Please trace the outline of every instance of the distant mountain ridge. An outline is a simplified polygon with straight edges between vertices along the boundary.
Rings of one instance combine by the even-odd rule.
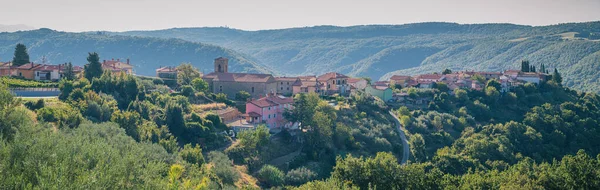
[[[0,33],[0,61],[11,61],[16,43],[24,43],[27,47],[32,61],[42,63],[42,57],[45,57],[48,63],[56,64],[68,62],[81,66],[87,63],[86,57],[88,52],[98,52],[101,60],[119,59],[130,59],[136,74],[155,76],[155,70],[161,66],[176,66],[183,62],[189,62],[206,73],[213,71],[213,59],[221,56],[230,58],[231,72],[248,72],[271,73],[272,71],[266,67],[257,63],[250,57],[232,50],[213,45],[174,39],[147,38],[126,36],[113,36],[100,33],[76,33],[60,32],[48,29],[6,33]]]
[[[600,22],[559,24],[547,26],[529,26],[510,24],[467,24],[445,23],[422,23],[399,25],[373,25],[342,27],[324,26],[256,31],[248,31],[226,28],[179,28],[151,31],[137,31],[109,33],[115,35],[167,38],[177,38],[183,40],[213,44],[235,50],[251,57],[258,62],[272,69],[274,73],[285,75],[320,74],[329,71],[335,71],[354,76],[367,76],[376,80],[389,78],[393,74],[415,74],[441,71],[446,68],[457,70],[470,69],[492,71],[518,68],[521,60],[526,59],[537,65],[543,63],[550,68],[557,68],[565,75],[565,85],[582,90],[600,92],[600,37]]]

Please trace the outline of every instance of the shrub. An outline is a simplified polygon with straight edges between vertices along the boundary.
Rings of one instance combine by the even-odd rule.
[[[181,94],[184,96],[189,97],[194,95],[195,93],[194,87],[193,89],[192,86],[188,85],[183,85],[185,86],[182,86]]]
[[[198,164],[196,165],[201,166],[205,162],[204,158],[202,154],[202,150],[199,145],[197,145],[193,147],[192,146],[191,144],[186,144],[182,150],[180,152],[180,156],[181,158],[189,163],[194,164]]]
[[[43,108],[45,104],[43,99],[37,99],[39,100],[34,103],[33,101],[26,102],[24,105],[29,109],[32,110],[35,110],[33,111]]]
[[[271,165],[264,165],[258,172],[257,176],[260,181],[264,183],[268,186],[270,187],[274,187],[282,185],[284,181],[284,174],[282,171],[275,167]]]
[[[298,186],[313,180],[317,177],[317,174],[311,170],[305,167],[302,167],[288,171],[285,178],[286,184]]]

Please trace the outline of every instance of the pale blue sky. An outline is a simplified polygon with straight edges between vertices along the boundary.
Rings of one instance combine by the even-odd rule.
[[[399,0],[266,0],[102,0],[0,0],[0,24],[24,24],[36,27],[45,27],[65,31],[83,31],[106,30],[114,31],[159,29],[181,27],[225,26],[247,30],[257,30],[322,25],[336,25],[341,26],[375,24],[398,24],[437,21],[464,23],[510,23],[530,25],[546,25],[569,22],[600,21],[600,0],[499,0],[495,1],[483,0],[417,0],[413,1]]]

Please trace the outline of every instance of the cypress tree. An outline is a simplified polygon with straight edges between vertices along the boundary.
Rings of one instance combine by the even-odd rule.
[[[87,53],[89,54],[87,59],[89,64],[85,65],[84,72],[86,78],[90,81],[92,81],[93,78],[97,78],[101,76],[103,72],[101,63],[98,61],[100,60],[99,55],[95,52],[91,53]]]
[[[555,68],[554,72],[552,76],[552,80],[558,84],[561,85],[562,83],[562,78],[560,74],[556,68]]]
[[[15,66],[20,66],[25,64],[30,63],[30,58],[25,45],[20,43],[16,45],[14,54],[13,61],[12,61]]]
[[[525,60],[523,60],[521,64],[521,71],[524,72],[529,72],[530,70],[530,68],[529,61]]]

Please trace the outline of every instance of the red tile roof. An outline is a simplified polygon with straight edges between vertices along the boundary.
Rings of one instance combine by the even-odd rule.
[[[348,76],[338,73],[334,72],[330,72],[322,75],[317,78],[317,81],[322,82],[324,82],[331,79],[345,78],[349,78]]]
[[[250,103],[256,105],[256,106],[261,108],[266,107],[275,106],[283,104],[290,104],[294,102],[293,98],[286,97],[275,95],[267,95],[269,96],[265,97],[255,100],[250,101]]]
[[[23,65],[22,65],[18,67],[18,69],[29,70],[33,69],[40,66],[42,64],[28,63]]]
[[[395,75],[394,75],[389,79],[392,80],[407,80],[411,78],[411,76]]]
[[[350,78],[346,80],[348,81],[346,82],[350,83],[354,83],[358,82],[362,80],[366,80],[362,78]]]
[[[156,72],[177,72],[177,71],[176,67],[168,66],[164,67],[162,67],[156,70]]]
[[[443,76],[439,74],[421,74],[423,75],[419,75],[415,78],[422,79],[433,79],[438,80]]]
[[[294,82],[300,79],[297,77],[275,77],[275,80],[279,82]]]
[[[215,81],[236,82],[269,82],[274,81],[273,75],[269,74],[259,74],[237,73],[214,73],[214,72],[203,76],[203,78],[212,79]]]

